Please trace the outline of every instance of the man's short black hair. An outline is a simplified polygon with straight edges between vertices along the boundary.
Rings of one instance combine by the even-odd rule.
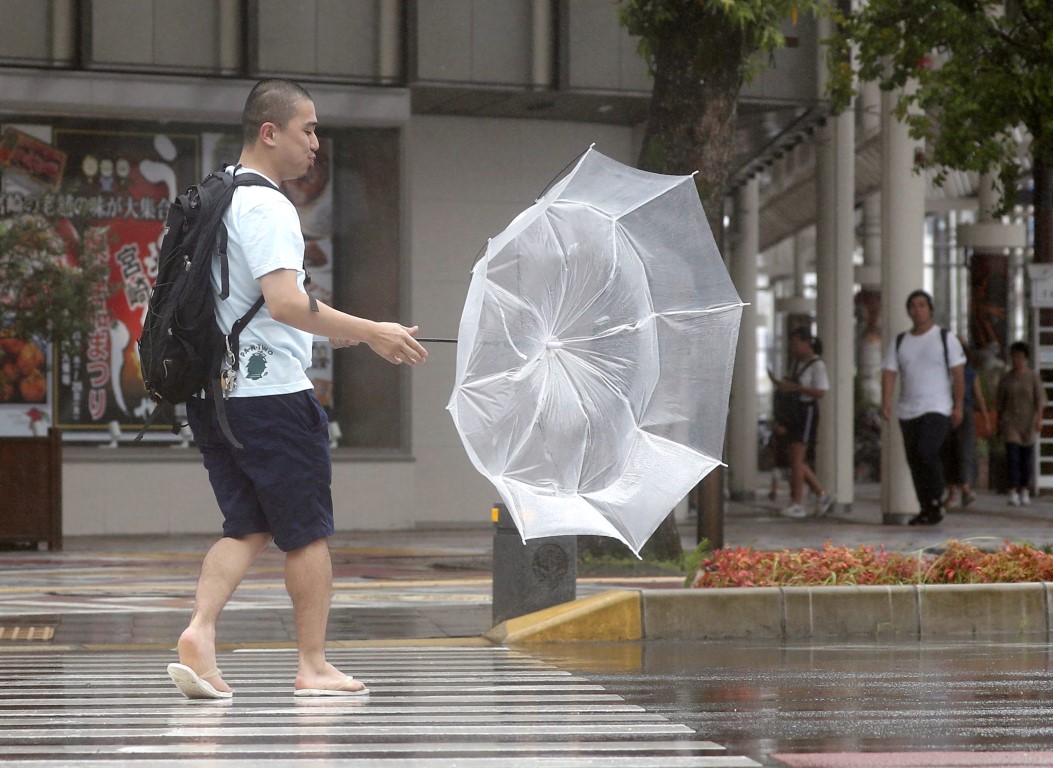
[[[912,292],[907,298],[906,303],[906,307],[908,311],[912,302],[915,298],[920,296],[926,299],[930,311],[934,311],[934,303],[931,295],[923,290],[919,289]]]
[[[310,94],[301,86],[293,81],[274,78],[259,81],[251,90],[244,107],[242,117],[243,139],[246,145],[254,144],[260,127],[266,122],[270,122],[282,129],[295,116],[301,100],[312,100]]]

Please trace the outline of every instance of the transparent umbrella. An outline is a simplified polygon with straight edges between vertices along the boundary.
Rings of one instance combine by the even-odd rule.
[[[721,462],[735,347],[743,306],[719,254],[691,176],[670,176],[638,171],[589,149],[567,175],[490,242],[474,268],[459,328],[455,384],[448,408],[472,463],[495,486],[524,539],[556,535],[591,534],[619,538],[636,553],[685,494]]]

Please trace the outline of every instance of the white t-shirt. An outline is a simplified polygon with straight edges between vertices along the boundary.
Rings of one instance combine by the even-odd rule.
[[[945,361],[940,326],[934,326],[920,336],[909,332],[905,333],[897,355],[895,336],[888,346],[882,368],[886,370],[897,372],[900,380],[900,391],[896,415],[901,419],[912,419],[927,413],[938,413],[949,416],[953,408],[952,382],[949,368],[964,365],[966,358],[960,342],[954,334],[947,333],[947,357]]]
[[[262,293],[258,278],[279,269],[296,270],[299,289],[304,292],[304,241],[296,208],[281,192],[266,186],[243,186],[235,191],[232,203],[223,219],[228,232],[229,296],[225,301],[218,298],[221,282],[219,258],[213,259],[212,282],[217,294],[216,304],[218,325],[224,334],[229,333],[234,323],[247,312]],[[305,372],[311,363],[313,335],[273,320],[265,303],[239,335],[239,370],[236,389],[231,393],[232,398],[294,393],[313,388]],[[238,173],[252,170],[243,167]]]
[[[816,356],[810,364],[801,362],[796,363],[794,370],[799,370],[806,365],[808,366],[798,378],[798,382],[802,387],[824,391],[829,389],[828,375],[824,361]],[[815,398],[800,391],[797,396],[801,402],[813,402]]]

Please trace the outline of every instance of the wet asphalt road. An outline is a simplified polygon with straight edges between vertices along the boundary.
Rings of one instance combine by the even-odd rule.
[[[697,730],[697,736],[726,746],[728,754],[748,756],[764,765],[781,765],[771,755],[790,752],[820,752],[1047,751],[1053,749],[1053,675],[1048,644],[960,641],[940,643],[778,645],[765,643],[694,643],[649,641],[643,644],[531,649],[539,658],[557,662],[561,668],[581,673],[630,702]]]

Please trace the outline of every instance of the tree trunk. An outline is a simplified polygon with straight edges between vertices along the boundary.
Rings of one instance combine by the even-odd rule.
[[[723,239],[724,198],[734,142],[738,95],[742,84],[745,56],[741,32],[724,22],[720,13],[700,12],[701,5],[685,4],[682,18],[670,23],[667,34],[653,40],[654,62],[654,81],[647,126],[638,163],[640,169],[658,173],[682,175],[697,173],[695,180],[706,217],[719,247]],[[718,468],[697,487],[699,526],[715,548],[723,546],[723,472]],[[683,549],[675,518],[671,512],[641,552],[644,557],[675,561],[682,555]],[[701,37],[684,32],[704,29]]]
[[[722,241],[724,199],[734,141],[738,94],[742,83],[742,49],[739,31],[722,26],[716,17],[708,27],[707,39],[692,41],[692,46],[659,44],[655,52],[654,84],[647,125],[639,160],[640,169],[661,173],[682,175],[697,172],[696,185],[711,228],[718,244]]]

